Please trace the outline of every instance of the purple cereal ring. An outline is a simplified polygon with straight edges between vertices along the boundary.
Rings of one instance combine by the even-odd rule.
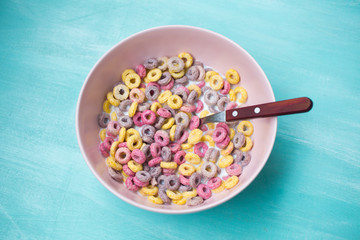
[[[178,84],[183,85],[187,85],[189,81],[189,80],[186,75],[181,78],[175,80],[175,83]]]
[[[149,58],[145,60],[144,63],[145,64],[143,64],[146,69],[153,69],[157,67],[158,66],[158,62],[157,59],[153,58]]]
[[[188,97],[188,95],[186,91],[182,89],[177,88],[176,90],[175,88],[174,95],[178,95],[183,101],[184,102],[186,102]]]
[[[163,125],[166,119],[162,117],[158,117],[156,121],[155,122],[154,127],[157,129],[161,129],[161,128]]]
[[[120,171],[117,171],[113,169],[110,166],[108,169],[108,174],[115,180],[119,182],[121,182],[123,180],[123,176]]]
[[[144,122],[142,120],[142,114],[141,112],[137,112],[133,117],[133,122],[136,126],[140,127],[144,125]]]
[[[129,108],[132,103],[132,100],[128,99],[123,100],[120,104],[119,107],[119,109],[123,112],[127,112]]]
[[[186,112],[190,113],[195,112],[196,108],[196,106],[191,105],[187,104],[183,104],[185,105],[181,106],[180,111]]]
[[[231,101],[226,97],[222,97],[218,100],[217,105],[218,109],[221,111],[225,111],[226,105]]]
[[[144,163],[146,159],[145,155],[142,151],[138,149],[134,149],[131,153],[131,158],[136,162],[140,164],[143,164]]]
[[[199,117],[198,117],[194,115],[194,117],[193,115],[190,121],[189,127],[192,131],[193,130],[199,127],[200,123],[200,121]]]
[[[195,66],[190,67],[187,71],[186,74],[186,75],[189,80],[194,81],[198,80],[199,76],[200,73],[198,68]]]
[[[119,134],[120,128],[121,128],[118,122],[116,121],[110,121],[107,126],[106,131],[107,134],[115,137]]]
[[[165,91],[167,90],[171,90],[173,88],[174,84],[174,80],[172,78],[171,81],[166,85],[161,86],[161,89]]]
[[[102,113],[97,116],[97,120],[99,127],[104,128],[106,128],[111,119],[109,114],[108,114],[104,112]]]
[[[153,138],[156,131],[155,127],[154,127],[150,125],[145,125],[141,130],[142,137],[147,136]]]
[[[229,82],[225,80],[223,82],[223,87],[219,92],[224,95],[228,94],[230,90],[231,87]]]
[[[203,63],[199,61],[194,61],[193,65],[195,66],[199,66],[204,67]]]
[[[123,116],[124,114],[120,109],[119,107],[115,107],[115,112],[117,116]]]
[[[119,147],[115,153],[115,157],[116,161],[120,163],[121,164],[126,164],[130,161],[131,157],[131,153],[129,149],[124,147],[121,147],[120,149]]]
[[[147,86],[145,91],[145,95],[147,99],[153,101],[157,99],[160,94],[160,88],[158,88],[158,87],[154,85],[151,85],[147,84],[149,85]]]
[[[215,178],[211,178],[207,183],[208,187],[211,189],[215,189],[219,187],[220,187],[220,186],[222,182],[221,178],[219,177],[213,177]]]
[[[234,163],[240,164],[243,158],[243,152],[238,149],[234,149],[233,151],[233,155],[232,153],[234,159]]]
[[[135,175],[135,173],[129,168],[127,164],[125,165],[123,165],[123,169],[124,173],[130,177],[136,176]]]
[[[183,192],[188,191],[190,191],[192,188],[188,185],[182,185],[179,187],[179,191]]]
[[[180,175],[179,178],[181,184],[186,185],[190,185],[190,176],[188,176]]]
[[[144,103],[138,104],[138,108],[137,108],[139,112],[142,112],[146,110],[150,109],[151,104],[147,102],[142,102]]]
[[[230,135],[230,130],[227,124],[223,122],[221,122],[217,124],[216,127],[216,128],[220,128],[221,127],[225,129],[227,133],[227,135]]]
[[[174,118],[175,120],[175,122],[177,126],[176,131],[180,125],[181,127],[182,125],[181,131],[180,130],[179,128],[180,133],[182,131],[184,129],[188,127],[190,122],[189,117],[186,113],[182,112],[180,112],[176,114]],[[176,138],[176,132],[175,134],[175,140]]]
[[[160,78],[157,82],[159,85],[163,86],[169,84],[172,79],[171,74],[168,72],[163,72]]]
[[[187,201],[187,205],[190,206],[196,206],[201,204],[205,201],[204,200],[203,198],[199,196],[194,196],[196,197],[191,198]]]
[[[143,171],[150,172],[150,168],[147,163],[144,163],[143,166]]]
[[[172,154],[173,152],[173,154],[177,152],[181,149],[181,148],[180,144],[176,143],[170,143],[168,147],[170,148]]]
[[[220,127],[218,128],[216,128],[213,133],[212,136],[213,139],[216,143],[221,142],[225,139],[227,135],[227,131],[224,128]]]
[[[154,82],[151,82],[147,84],[148,88],[150,86],[156,86],[154,87],[158,88],[159,91],[161,87],[158,83]]]
[[[148,182],[144,182],[140,181],[136,176],[133,178],[133,181],[135,185],[140,187],[144,187],[148,185],[149,185],[149,180]]]
[[[179,177],[175,175],[170,175],[167,177],[169,185],[168,189],[174,191],[179,190],[177,189],[181,186],[180,185]],[[170,169],[173,170],[175,169]]]
[[[221,149],[225,149],[228,145],[230,141],[230,137],[227,135],[224,140],[220,142],[216,142],[216,146]]]
[[[236,102],[231,102],[227,105],[226,110],[228,110],[233,109],[237,107],[238,106]]]
[[[244,167],[248,165],[250,163],[251,159],[251,155],[247,152],[245,152],[244,154],[243,152],[243,157],[241,162],[240,163],[242,167]]]
[[[121,116],[119,119],[119,123],[120,127],[125,127],[127,129],[132,127],[133,125],[133,121],[129,116],[123,115],[125,116]]]
[[[134,177],[130,176],[126,179],[125,184],[127,188],[128,189],[132,191],[136,191],[139,190],[139,186],[135,185],[134,181]]]
[[[204,93],[208,91],[208,90],[212,90],[213,89],[209,86],[205,86],[200,90]]]
[[[136,73],[141,77],[139,78],[144,78],[146,75],[146,69],[144,65],[140,64],[138,65],[137,65],[135,69]]]
[[[178,57],[174,56],[176,57],[173,57],[169,58],[167,64],[168,64],[168,68],[170,71],[179,72],[184,69],[184,61]]]
[[[188,96],[190,94],[190,90],[187,88],[183,86],[179,86],[179,88],[178,86],[176,90],[180,89],[178,90],[184,90],[187,94]]]
[[[156,115],[153,111],[149,110],[144,110],[146,111],[142,112],[141,119],[142,117],[142,121],[145,125],[146,124],[150,125],[155,123],[156,119]]]
[[[164,105],[164,109],[167,109],[169,111],[170,111],[171,115],[172,113],[173,118],[176,114],[177,113],[175,109],[173,109],[166,105],[165,107]]]
[[[176,169],[168,169],[164,168],[163,171],[164,175],[167,176],[174,175],[176,173]]]
[[[160,108],[157,110],[157,114],[162,117],[166,118],[170,118],[172,115],[170,111],[164,108]]]
[[[160,197],[163,202],[163,203],[167,204],[171,203],[171,200],[167,195],[164,189],[160,188],[159,188],[158,192],[158,196]]]
[[[104,146],[105,150],[109,152],[111,148],[112,143],[113,145],[114,139],[110,137],[106,137],[103,142],[104,144]]]
[[[141,148],[141,150],[145,155],[147,161],[151,156],[150,147],[150,145],[146,144],[145,146]]]
[[[143,142],[150,144],[154,143],[155,142],[153,137],[147,136],[143,136],[141,137]]]
[[[152,143],[150,146],[150,151],[153,158],[159,157],[161,153],[161,147],[159,143]]]
[[[155,158],[154,158],[148,162],[148,165],[151,167],[153,167],[161,163],[162,159],[161,157],[157,157]]]
[[[177,142],[177,143],[181,144],[187,141],[187,140],[189,136],[189,132],[188,131],[184,131],[183,134]]]
[[[198,113],[199,113],[203,110],[204,106],[203,102],[200,100],[198,100],[196,106],[195,112]]]
[[[159,166],[155,167],[150,170],[150,173],[151,177],[156,178],[160,176],[162,172],[162,168]]]
[[[204,157],[206,152],[207,152],[208,148],[207,144],[203,142],[200,142],[194,145],[194,153],[198,155],[198,156],[202,158]]]
[[[197,188],[197,192],[200,197],[206,200],[207,199],[211,197],[212,195],[211,189],[206,185],[204,184],[200,184]]]
[[[154,138],[155,142],[159,144],[163,147],[168,145],[170,141],[169,135],[168,132],[167,132],[163,130],[159,130],[155,133]]]
[[[184,151],[179,151],[175,153],[174,158],[174,162],[175,162],[179,165],[180,165],[186,162],[185,158],[186,152]]]
[[[195,100],[196,101],[198,97],[198,93],[194,90],[192,90],[188,96],[187,101],[187,103],[191,105],[195,104]]]
[[[196,172],[191,175],[189,180],[190,184],[191,187],[195,188],[201,183],[202,175]]]
[[[204,162],[202,166],[201,167],[201,171],[202,175],[206,178],[213,178],[217,173],[217,168],[215,164],[211,162]]]
[[[102,143],[99,145],[99,149],[101,153],[104,157],[109,157],[109,152],[105,147],[104,143]]]
[[[208,130],[208,127],[205,125],[201,125],[200,127],[200,131],[201,130],[204,132]]]
[[[233,139],[234,147],[238,149],[242,147],[244,145],[245,141],[245,137],[243,133],[241,132],[239,132],[235,134]]]
[[[204,83],[206,82],[202,80],[199,84],[196,85],[200,88],[204,87],[206,83]]]
[[[136,172],[136,178],[140,181],[144,183],[149,182],[151,180],[151,176],[150,173],[149,173],[145,171],[141,170],[141,171]]]
[[[206,152],[205,150],[205,154],[203,158],[204,161],[209,161],[210,159],[211,154],[214,149],[215,148],[208,148]]]
[[[160,176],[159,176],[157,180],[158,182],[159,189],[168,189],[169,185],[169,181],[168,176],[162,175]]]
[[[242,166],[239,164],[235,164],[237,163],[233,164],[232,164],[225,169],[227,173],[231,176],[237,176],[241,175],[242,171]]]
[[[161,156],[164,162],[170,162],[171,160],[172,154],[170,148],[166,146],[164,146],[161,150]]]
[[[204,99],[205,103],[209,106],[213,106],[216,105],[217,101],[218,101],[219,97],[216,91],[212,90],[207,90],[209,91],[206,91],[204,95]]]
[[[206,74],[204,69],[203,66],[197,66],[197,68],[199,71],[199,76],[197,80],[198,81],[204,81],[204,82],[204,83],[203,86],[199,87],[201,88],[205,85],[205,81],[204,80],[205,78],[205,76]]]

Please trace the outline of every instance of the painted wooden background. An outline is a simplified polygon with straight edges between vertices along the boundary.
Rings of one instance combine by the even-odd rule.
[[[355,0],[343,1],[288,1],[284,0],[230,1],[110,1],[79,0],[75,1],[1,0],[0,5],[0,135],[2,142],[0,148],[0,239],[241,239],[360,239],[360,121],[360,76],[360,2]],[[307,95],[315,102],[311,113],[279,118],[276,142],[268,163],[254,182],[242,193],[227,203],[210,210],[194,214],[177,216],[157,214],[138,209],[118,199],[100,184],[87,167],[79,151],[75,133],[75,109],[79,91],[88,72],[98,59],[117,42],[134,33],[152,27],[171,24],[183,24],[203,27],[227,36],[245,48],[260,64],[270,80],[278,100]]]

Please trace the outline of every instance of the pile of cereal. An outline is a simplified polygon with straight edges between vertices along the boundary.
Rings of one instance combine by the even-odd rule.
[[[157,204],[167,204],[171,203],[192,206],[201,204],[215,193],[232,188],[237,185],[243,169],[251,160],[250,152],[253,143],[250,137],[253,132],[253,126],[250,121],[246,121],[227,123],[209,123],[202,126],[198,116],[203,117],[209,114],[234,108],[247,101],[247,91],[239,85],[240,79],[238,72],[233,69],[228,70],[225,76],[226,80],[218,73],[204,66],[201,62],[195,61],[189,53],[183,52],[176,57],[169,58],[165,57],[147,59],[143,64],[138,65],[135,69],[126,69],[122,74],[122,81],[107,93],[103,108],[104,112],[98,115],[101,143],[99,147],[101,153],[106,159],[109,174],[114,180],[125,183],[126,188],[132,191],[137,191],[150,201]]]

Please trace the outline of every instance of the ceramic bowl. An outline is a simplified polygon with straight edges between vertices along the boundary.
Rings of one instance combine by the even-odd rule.
[[[194,57],[224,74],[230,67],[235,69],[241,74],[241,85],[248,91],[248,100],[246,105],[256,104],[275,101],[274,95],[270,84],[263,71],[257,63],[244,49],[234,42],[219,34],[208,30],[189,26],[163,26],[142,31],[127,38],[118,43],[100,58],[88,75],[82,87],[78,100],[76,114],[76,133],[81,152],[88,166],[99,181],[110,191],[122,200],[140,208],[156,212],[174,214],[180,214],[200,211],[211,208],[227,201],[237,195],[252,182],[263,168],[271,152],[275,139],[277,127],[277,118],[252,119],[255,131],[252,137],[254,145],[251,151],[252,159],[251,163],[245,167],[237,186],[231,189],[215,194],[201,205],[190,207],[183,205],[157,205],[150,202],[138,193],[127,190],[124,185],[117,182],[109,177],[104,159],[98,150],[99,142],[99,128],[96,120],[98,115],[102,110],[102,105],[106,94],[120,79],[123,69],[132,68],[150,57],[175,56],[184,51],[191,53]]]

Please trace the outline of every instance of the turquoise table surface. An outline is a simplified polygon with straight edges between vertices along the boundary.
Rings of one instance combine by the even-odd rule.
[[[360,1],[287,1],[283,0],[231,1],[79,1],[1,0],[0,6],[0,135],[2,142],[0,149],[0,239],[360,239],[360,83]],[[278,118],[278,131],[273,151],[264,169],[250,186],[232,200],[210,210],[188,215],[164,215],[139,209],[119,199],[102,186],[88,168],[79,150],[75,130],[75,114],[78,95],[88,72],[100,57],[115,44],[132,34],[151,27],[174,24],[194,25],[217,32],[233,40],[247,50],[261,66],[271,82],[277,100],[307,96],[313,99],[315,105],[310,113]]]

